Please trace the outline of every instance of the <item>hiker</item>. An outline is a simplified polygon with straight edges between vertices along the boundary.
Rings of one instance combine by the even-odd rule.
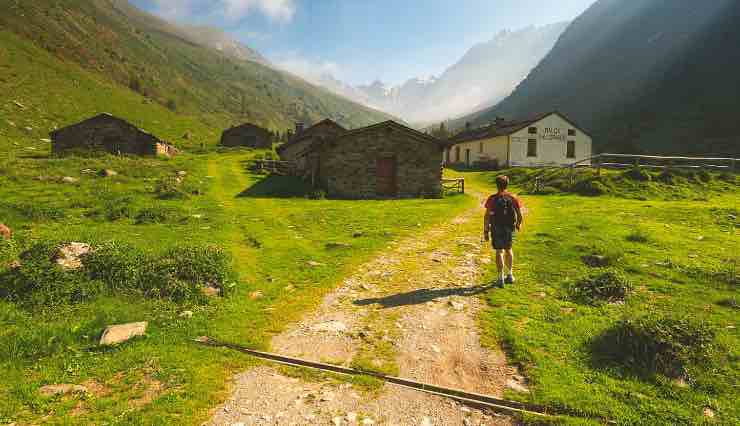
[[[507,191],[509,180],[508,176],[497,176],[496,181],[498,192],[488,198],[485,204],[486,212],[484,218],[484,241],[492,240],[492,245],[496,252],[496,263],[499,275],[497,284],[501,287],[505,284],[513,284],[515,280],[513,274],[513,253],[512,246],[516,231],[520,230],[523,222],[522,203],[516,196]]]

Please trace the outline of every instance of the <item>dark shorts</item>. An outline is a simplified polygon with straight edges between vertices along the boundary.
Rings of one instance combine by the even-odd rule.
[[[511,249],[515,238],[515,229],[508,227],[495,227],[493,231],[491,240],[493,248],[497,250],[504,250]]]

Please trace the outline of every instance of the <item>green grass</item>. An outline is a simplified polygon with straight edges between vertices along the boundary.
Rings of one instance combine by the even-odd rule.
[[[208,411],[226,397],[226,383],[232,373],[256,364],[254,360],[232,351],[201,347],[191,339],[203,335],[268,350],[270,336],[303,315],[348,274],[394,239],[418,232],[475,204],[473,197],[454,197],[438,200],[365,201],[313,200],[281,179],[249,174],[243,162],[257,152],[235,151],[222,154],[183,155],[170,160],[116,157],[47,159],[40,156],[9,155],[0,162],[0,219],[15,231],[14,243],[0,247],[0,266],[4,267],[15,255],[39,241],[78,241],[98,243],[114,240],[159,257],[175,246],[221,246],[231,254],[238,284],[229,296],[203,304],[199,301],[176,302],[129,291],[115,291],[112,284],[92,300],[43,309],[0,300],[0,373],[5,377],[0,386],[0,422],[38,423],[44,420],[52,423],[195,424],[207,419]],[[149,320],[148,336],[111,349],[101,349],[95,344],[103,328],[108,324]],[[36,392],[40,385],[55,383],[83,383],[92,379],[107,389],[106,394],[87,396],[77,408],[79,400],[71,397],[43,398]],[[161,197],[157,185],[182,170],[187,172],[183,186],[196,185],[202,189],[185,197]],[[104,178],[81,170],[115,169],[120,175]],[[129,405],[158,386],[151,403]],[[60,183],[59,175],[80,178],[77,184]],[[168,211],[156,220],[138,220],[144,211],[148,217]],[[190,319],[179,316],[185,309],[194,312]],[[372,388],[376,385],[359,380],[357,386]],[[263,297],[253,300],[248,296],[258,290]],[[102,277],[115,284],[117,277]]]
[[[8,82],[11,86],[28,85],[45,100],[66,101],[72,110],[83,110],[85,114],[97,113],[75,103],[78,97],[93,96],[105,103],[105,93],[86,90],[84,83],[78,86],[78,81],[61,74],[58,79],[63,86],[74,92],[74,96],[56,99],[60,95],[56,86],[34,79],[33,75],[75,65],[85,69],[110,85],[138,96],[142,111],[156,104],[159,110],[175,110],[179,113],[218,123],[218,129],[224,129],[225,124],[250,121],[271,129],[283,131],[293,128],[296,121],[312,123],[329,117],[349,127],[357,127],[389,119],[388,115],[349,101],[288,74],[255,62],[236,60],[216,50],[203,47],[195,43],[170,24],[134,9],[125,2],[90,0],[63,2],[55,0],[38,0],[33,2],[5,2],[0,17],[0,26],[20,36],[9,42],[7,36],[0,37],[0,62],[14,74]],[[20,40],[27,45],[34,44],[56,63],[49,67],[41,64],[28,76],[22,64],[5,60],[3,51],[16,48]],[[174,135],[177,142],[189,130],[197,137],[199,128],[185,129]],[[15,100],[33,105],[30,100],[11,90]],[[63,113],[64,109],[48,107],[42,110],[53,115]],[[134,110],[129,118],[147,119],[146,114],[137,114]],[[154,116],[146,121],[159,120]],[[215,143],[218,138],[207,141]]]
[[[524,231],[516,245],[518,284],[487,294],[490,307],[481,318],[488,345],[503,345],[512,363],[519,364],[531,382],[531,400],[566,415],[560,422],[576,424],[614,422],[618,424],[737,424],[740,420],[740,389],[740,339],[737,310],[731,302],[737,298],[740,241],[737,237],[737,207],[740,203],[739,188],[713,176],[706,191],[697,191],[701,186],[687,179],[678,186],[644,181],[615,186],[621,176],[609,173],[607,177],[614,186],[611,194],[596,197],[565,194],[523,197],[529,209]],[[682,346],[700,338],[676,336],[671,328],[686,318],[698,323],[700,336],[716,334],[709,359],[688,366],[684,385],[660,373],[640,371],[628,362],[606,363],[594,349],[594,344],[607,336],[624,319],[638,319],[650,316],[637,324],[650,324],[639,331],[644,338],[675,339],[678,352],[697,356],[705,347]],[[581,258],[594,254],[605,255],[611,267],[620,269],[635,289],[623,303],[580,304],[568,297],[571,287],[594,272]],[[468,185],[490,189],[495,173],[467,173]],[[529,170],[507,171],[522,185]],[[717,414],[713,421],[703,416],[705,406]],[[642,349],[653,343],[629,342]],[[626,330],[621,336],[634,336],[639,332]],[[510,398],[524,398],[512,393]]]

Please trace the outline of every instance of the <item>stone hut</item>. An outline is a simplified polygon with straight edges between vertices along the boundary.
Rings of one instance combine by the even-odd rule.
[[[256,125],[250,123],[246,123],[241,125],[233,127],[224,131],[221,138],[220,145],[228,147],[246,147],[258,149],[271,149],[273,140],[272,135],[268,130]]]
[[[344,198],[407,198],[425,196],[440,196],[442,191],[441,183],[445,143],[433,137],[392,121],[387,121],[377,124],[341,133],[336,136],[316,139],[307,147],[306,160],[310,176],[315,186],[325,189],[329,196]]]
[[[299,176],[309,178],[318,171],[313,169],[318,165],[316,153],[312,148],[327,140],[335,138],[342,134],[347,133],[346,129],[330,119],[326,119],[304,130],[302,123],[297,123],[294,135],[289,141],[277,148],[277,151],[283,161],[290,161],[294,163]]]
[[[119,155],[124,154],[143,156],[154,156],[158,155],[173,156],[179,152],[176,148],[164,142],[147,132],[122,119],[103,113],[79,123],[54,131],[50,133],[52,144],[52,153],[59,156],[74,153],[106,152]]]

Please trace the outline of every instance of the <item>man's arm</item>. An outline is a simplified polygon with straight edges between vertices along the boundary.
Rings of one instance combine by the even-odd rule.
[[[520,207],[517,207],[513,210],[515,210],[516,222],[516,230],[520,230],[523,223],[523,215]]]
[[[489,240],[489,233],[491,224],[490,221],[490,215],[491,211],[490,208],[487,208],[484,217],[484,228],[483,230],[484,240],[487,241]]]

